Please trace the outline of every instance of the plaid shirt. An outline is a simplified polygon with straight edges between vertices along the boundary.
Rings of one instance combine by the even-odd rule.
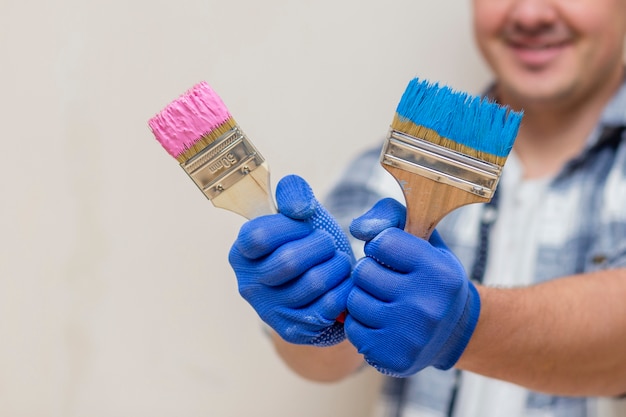
[[[626,82],[607,106],[581,154],[567,163],[560,172],[547,183],[544,195],[537,206],[532,220],[535,226],[534,283],[564,276],[612,268],[626,268],[626,141],[622,133],[626,125]],[[326,205],[346,231],[351,220],[361,214],[383,197],[392,197],[404,202],[400,188],[393,177],[379,165],[380,148],[367,151],[354,160],[326,199]],[[382,394],[380,415],[387,417],[446,416],[465,417],[461,411],[449,414],[452,394],[459,371],[440,371],[433,368],[428,368],[405,380],[388,378]],[[558,397],[527,391],[525,415],[552,417],[603,417],[626,416],[626,399],[609,399]],[[477,252],[479,227],[482,210],[481,205],[475,204],[454,211],[438,225],[438,231],[469,272]],[[498,192],[507,193],[507,165],[505,165]],[[355,252],[362,255],[362,242],[354,241]]]

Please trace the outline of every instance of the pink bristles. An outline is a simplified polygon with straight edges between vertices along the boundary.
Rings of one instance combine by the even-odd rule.
[[[171,103],[151,119],[148,123],[155,137],[170,155],[177,158],[196,143],[205,135],[213,131],[231,117],[230,113],[220,98],[206,82],[202,81],[194,86]]]

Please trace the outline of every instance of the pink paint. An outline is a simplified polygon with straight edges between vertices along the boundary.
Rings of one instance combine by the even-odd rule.
[[[170,104],[148,122],[153,134],[170,155],[176,158],[193,145],[204,135],[211,132],[232,116],[220,98],[206,82],[202,81],[194,86]]]

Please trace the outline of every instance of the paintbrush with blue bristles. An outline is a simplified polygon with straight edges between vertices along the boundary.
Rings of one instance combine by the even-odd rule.
[[[400,184],[406,201],[407,215],[405,230],[414,235],[428,239],[440,220],[456,208],[473,203],[489,202],[497,186],[503,166],[513,146],[523,115],[487,99],[452,90],[451,88],[415,78],[411,80],[400,101],[381,153],[380,163]]]

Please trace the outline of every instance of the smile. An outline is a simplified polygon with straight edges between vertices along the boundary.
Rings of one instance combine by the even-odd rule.
[[[536,69],[545,67],[557,59],[567,49],[571,42],[566,41],[534,42],[535,41],[523,42],[518,40],[508,41],[508,45],[519,63],[527,67]]]

